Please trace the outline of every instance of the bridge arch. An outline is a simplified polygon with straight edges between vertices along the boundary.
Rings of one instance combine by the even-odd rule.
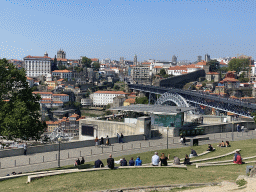
[[[182,107],[189,107],[189,105],[185,99],[186,98],[184,98],[180,95],[176,93],[165,92],[165,93],[160,96],[162,97],[159,97],[155,104],[159,104],[161,105],[168,101],[171,101],[177,105],[177,106]]]

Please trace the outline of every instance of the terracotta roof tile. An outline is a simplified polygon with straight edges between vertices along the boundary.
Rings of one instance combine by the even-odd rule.
[[[122,91],[97,91],[93,93],[104,94],[128,94]]]

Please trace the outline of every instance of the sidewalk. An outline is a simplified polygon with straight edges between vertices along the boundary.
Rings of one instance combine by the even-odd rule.
[[[67,150],[61,150],[61,163],[60,161],[61,166],[69,165],[74,164],[75,160],[79,157],[83,156],[85,158],[85,162],[95,161],[99,158],[104,159],[108,158],[109,154],[112,153],[114,157],[125,155],[130,155],[138,153],[163,149],[166,149],[167,140],[166,136],[162,138],[139,141],[132,141],[134,142],[116,144],[109,146],[105,146],[99,148],[94,146],[90,147],[79,148]],[[24,156],[16,156],[10,157],[0,158],[0,176],[4,176],[13,172],[24,172],[37,171],[39,170],[53,168],[58,166],[58,151],[52,151],[54,152],[41,153]],[[217,133],[204,135],[201,137],[209,137],[210,140],[199,141],[199,145],[211,143],[217,143],[223,140],[227,140],[232,141],[231,132],[225,133]],[[241,133],[234,132],[234,141],[240,140],[251,139],[256,137],[256,131],[253,131]],[[186,147],[189,145],[180,145],[179,141],[179,137],[170,137],[168,140],[168,148],[179,148]]]

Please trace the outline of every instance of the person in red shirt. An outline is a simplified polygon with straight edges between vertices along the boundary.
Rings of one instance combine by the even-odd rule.
[[[233,162],[236,164],[242,164],[242,159],[240,154],[239,151],[236,151]]]

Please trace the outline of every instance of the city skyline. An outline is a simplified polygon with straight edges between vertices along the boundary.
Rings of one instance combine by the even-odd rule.
[[[195,61],[198,55],[203,56],[208,53],[213,58],[219,57],[234,56],[238,54],[243,54],[251,56],[255,58],[254,48],[255,44],[254,32],[255,28],[254,24],[255,18],[255,2],[251,0],[245,1],[241,0],[211,1],[173,0],[165,1],[161,0],[157,1],[115,0],[96,0],[87,2],[79,0],[66,1],[54,0],[42,0],[37,2],[26,0],[8,0],[1,2],[3,8],[0,12],[0,29],[2,36],[0,43],[0,57],[10,59],[23,59],[26,55],[42,56],[47,51],[50,57],[54,57],[60,48],[64,50],[67,54],[66,58],[71,59],[77,59],[83,56],[102,59],[109,58],[113,60],[119,60],[120,56],[132,61],[135,54],[140,62],[148,59],[165,60],[171,61],[173,55],[177,55],[179,60],[186,60]]]

